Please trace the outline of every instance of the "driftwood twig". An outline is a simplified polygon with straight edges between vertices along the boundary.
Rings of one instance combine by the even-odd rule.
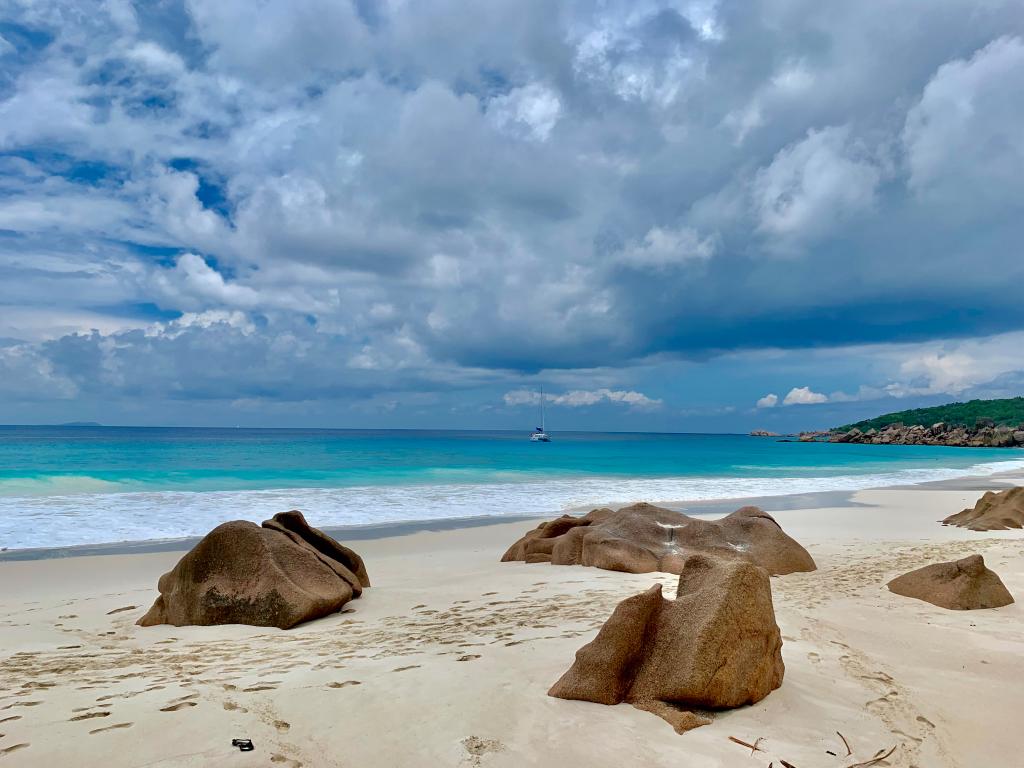
[[[847,740],[840,731],[836,731],[837,735],[839,736],[847,750],[847,756],[852,756],[852,750]]]
[[[758,737],[753,744],[744,741],[733,736],[728,736],[729,740],[733,742],[743,746],[751,749],[751,755],[756,751],[760,751],[759,743],[762,739],[762,737]]]
[[[847,768],[865,768],[876,764],[888,758],[895,752],[897,745],[895,745],[887,751],[883,750],[879,750],[871,760],[855,763]]]

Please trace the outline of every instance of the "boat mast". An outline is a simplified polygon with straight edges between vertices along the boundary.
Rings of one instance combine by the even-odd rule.
[[[542,432],[546,432],[545,425],[545,404],[544,391],[542,386],[541,388],[541,413],[542,417],[541,430]]]

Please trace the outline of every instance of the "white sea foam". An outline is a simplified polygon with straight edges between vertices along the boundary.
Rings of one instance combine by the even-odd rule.
[[[311,523],[318,526],[362,525],[405,521],[530,514],[542,515],[581,507],[619,505],[639,500],[660,501],[695,501],[829,491],[845,491],[907,484],[1024,469],[1024,460],[980,464],[963,468],[906,469],[883,473],[824,477],[744,478],[715,477],[635,478],[609,477],[565,478],[526,482],[479,484],[437,484],[203,492],[84,493],[42,496],[0,497],[0,548],[50,547],[197,536],[230,518],[260,521],[282,510],[303,509]]]

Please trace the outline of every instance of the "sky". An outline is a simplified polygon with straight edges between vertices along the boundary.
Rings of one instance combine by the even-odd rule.
[[[605,0],[601,2],[404,0],[0,0],[0,423],[98,422],[120,424],[531,429],[545,388],[550,429],[717,431],[820,429],[895,410],[956,400],[1024,394],[1024,17],[1019,0],[877,0],[868,4],[814,0]]]

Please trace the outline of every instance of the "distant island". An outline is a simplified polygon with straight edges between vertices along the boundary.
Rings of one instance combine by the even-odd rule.
[[[1002,399],[980,400],[895,412],[833,429],[822,436],[830,442],[880,444],[909,444],[975,447],[1013,447],[1024,446],[1024,397]]]
[[[61,427],[99,427],[104,426],[97,422],[79,421],[72,422],[62,423],[55,426]]]

